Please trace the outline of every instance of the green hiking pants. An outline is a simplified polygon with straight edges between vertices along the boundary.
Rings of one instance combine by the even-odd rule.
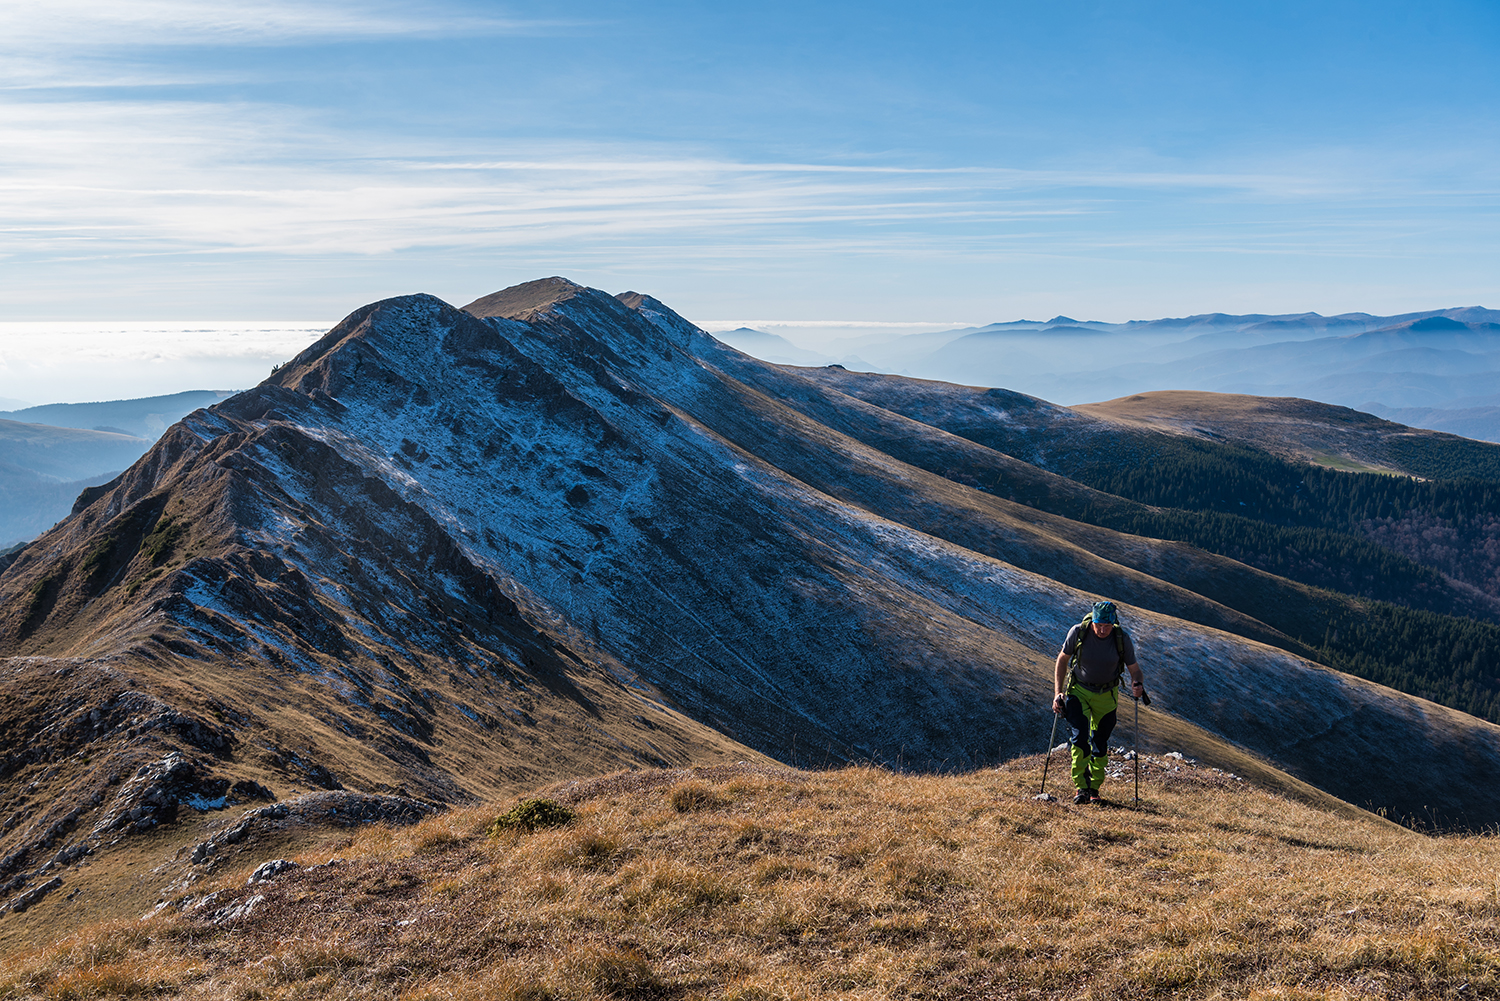
[[[1107,762],[1108,741],[1116,723],[1118,702],[1117,686],[1105,692],[1094,692],[1075,682],[1069,689],[1063,714],[1071,729],[1071,769],[1074,786],[1078,789],[1099,789],[1104,781]]]

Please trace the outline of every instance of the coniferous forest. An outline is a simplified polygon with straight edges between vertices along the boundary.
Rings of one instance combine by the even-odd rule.
[[[1137,451],[1133,462],[1091,462],[1069,472],[1072,477],[1097,489],[1148,505],[1149,509],[1107,519],[1109,528],[1183,542],[1333,593],[1317,603],[1315,619],[1325,620],[1323,636],[1309,634],[1306,615],[1263,613],[1263,620],[1317,650],[1328,666],[1500,723],[1500,625],[1427,607],[1441,587],[1443,572],[1494,596],[1495,562],[1485,546],[1500,515],[1500,482],[1478,479],[1438,480],[1330,470],[1310,465],[1297,465],[1251,448],[1167,437]],[[1418,542],[1436,524],[1452,538],[1436,567],[1402,554],[1419,547],[1401,540],[1403,525]],[[1358,596],[1356,603],[1339,599],[1338,595]]]

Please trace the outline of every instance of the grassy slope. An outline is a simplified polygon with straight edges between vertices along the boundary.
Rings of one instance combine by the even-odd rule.
[[[1166,391],[1143,393],[1104,402],[1076,406],[1070,409],[1127,426],[1246,444],[1295,461],[1305,461],[1349,470],[1394,472],[1426,478],[1500,478],[1500,445],[1395,423],[1344,407],[1293,398],[1273,398],[1193,391]]]
[[[76,867],[56,869],[65,886],[24,913],[0,915],[0,954],[58,938],[86,924],[137,916],[181,891],[180,880],[196,881],[214,870],[182,863],[192,846],[238,823],[247,808],[241,804],[225,810],[180,810],[176,820],[142,836],[113,837]],[[110,799],[110,784],[101,771],[123,777],[161,752],[120,755],[98,744],[80,748],[59,745],[38,734],[8,728],[0,716],[0,735],[7,746],[35,748],[40,754],[8,775],[8,795],[0,804],[0,815],[25,817],[15,834],[59,823],[70,802],[86,801],[93,790]],[[1372,815],[1173,715],[1149,709],[1138,717],[1124,716],[1116,733],[1116,744],[1138,745],[1152,754],[1178,750],[1203,763],[1247,778],[1260,787],[1339,817],[1372,820]],[[619,767],[618,758],[591,748],[570,725],[565,704],[553,703],[547,710],[555,719],[548,731],[537,728],[530,749],[492,750],[501,766],[476,764],[475,771],[494,772],[502,781],[480,800],[523,794],[545,783],[601,774]],[[68,729],[66,714],[45,709],[77,703],[66,691],[86,686],[108,694],[111,679],[80,667],[58,669],[61,662],[40,658],[10,680],[19,694],[17,714],[28,720],[50,719],[57,730]],[[234,871],[286,853],[340,852],[348,839],[344,830],[299,822],[258,829],[243,843],[219,853],[212,864]],[[686,733],[674,733],[658,719],[652,740],[681,765],[720,766],[733,761],[760,767],[777,762],[722,740],[715,746],[712,732],[681,719],[675,724]],[[276,768],[267,768],[264,756],[235,754],[233,762],[218,762],[225,773],[266,783],[299,815],[320,814],[304,802],[326,794]],[[321,733],[312,753],[329,756],[345,780],[366,788],[380,775],[357,772],[371,749],[336,745],[344,735]],[[285,709],[257,727],[266,748],[309,733],[308,723]],[[1049,767],[1048,788],[1060,794],[1070,783],[1060,754]],[[1044,747],[1049,716],[1038,717],[1035,747]],[[464,753],[462,735],[452,734],[445,753]],[[98,817],[85,812],[79,829],[86,830]],[[209,686],[216,681],[205,672],[196,681]],[[629,728],[612,727],[627,741]]]
[[[1137,544],[1139,558],[1114,557],[1156,576],[1163,576],[1256,618],[1305,646],[1317,648],[1319,661],[1492,720],[1500,703],[1496,683],[1477,667],[1500,648],[1500,630],[1487,624],[1484,599],[1472,607],[1460,588],[1441,581],[1436,573],[1368,543],[1323,531],[1284,528],[1216,513],[1153,508],[1094,491],[1092,496],[1055,488],[1037,491],[1038,476],[998,475],[985,466],[959,464],[944,474],[958,479],[972,473],[978,485],[999,495],[1010,494],[1051,512],[1139,535],[1189,539],[1207,549],[1237,538],[1248,542],[1255,533],[1267,536],[1277,558],[1308,559],[1314,585],[1293,596],[1274,576],[1215,581],[1203,572],[1202,554],[1178,560],[1176,572],[1158,571],[1148,562],[1161,544]],[[1125,426],[1017,394],[831,369],[782,370],[789,381],[795,375],[998,450],[1023,456],[1041,465],[1065,468],[1088,462],[1131,468],[1135,452],[1194,448],[1217,457],[1226,469],[1234,468],[1235,454],[1257,455],[1262,463],[1276,461],[1239,446],[1226,448],[1209,441],[1188,441],[1141,426]],[[1387,604],[1370,606],[1381,619],[1397,622],[1397,633],[1421,634],[1424,642],[1415,655],[1385,656],[1380,648],[1357,644],[1341,626],[1371,615],[1364,603],[1328,588],[1343,589],[1322,571],[1345,571],[1361,547],[1406,567],[1411,573],[1364,559],[1359,575],[1378,571],[1373,596],[1412,604],[1413,611]],[[1352,555],[1336,545],[1320,553],[1294,551],[1314,537],[1351,543]],[[1463,649],[1461,661],[1422,652]],[[1255,563],[1259,557],[1241,554],[1221,545],[1218,551]],[[1423,616],[1423,608],[1456,613],[1460,617]],[[1265,569],[1299,577],[1298,567]],[[1474,661],[1475,645],[1486,651]]]
[[[1108,786],[1122,806],[1114,809],[1035,801],[1038,758],[961,776],[913,777],[862,768],[812,774],[762,766],[629,773],[542,790],[577,810],[572,824],[531,834],[484,835],[500,805],[454,812],[399,831],[379,825],[293,855],[304,868],[250,888],[245,876],[269,854],[243,856],[148,918],[97,925],[0,963],[0,996],[64,998],[150,994],[217,999],[328,997],[538,999],[697,997],[724,999],[930,997],[1141,998],[1293,998],[1491,996],[1500,988],[1500,906],[1493,875],[1500,848],[1494,837],[1427,838],[1372,818],[1340,817],[1282,798],[1220,772],[1160,758],[1145,761],[1141,807],[1131,810],[1128,782]],[[211,914],[260,896],[249,917],[211,922]]]

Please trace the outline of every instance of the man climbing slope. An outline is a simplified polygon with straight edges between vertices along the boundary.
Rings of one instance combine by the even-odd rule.
[[[1109,738],[1117,721],[1117,688],[1126,669],[1132,677],[1132,697],[1139,698],[1144,694],[1144,684],[1131,637],[1119,624],[1117,609],[1112,601],[1097,601],[1083,621],[1070,629],[1056,661],[1053,711],[1066,719],[1072,731],[1071,746],[1072,776],[1076,791],[1074,803],[1104,802],[1100,792],[1105,775]]]

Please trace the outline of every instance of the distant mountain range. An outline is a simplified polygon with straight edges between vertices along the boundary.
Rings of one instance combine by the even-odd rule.
[[[1193,390],[1308,399],[1351,407],[1410,424],[1487,440],[1500,440],[1500,311],[1476,306],[1388,316],[1353,313],[1327,317],[1316,314],[1210,314],[1114,324],[1059,316],[1047,321],[1020,320],[938,333],[848,340],[810,358],[794,359],[791,352],[759,332],[741,330],[720,335],[726,342],[766,360],[803,364],[839,363],[856,370],[883,372],[978,386],[997,386],[1068,404],[1095,402],[1148,391]]]
[[[102,402],[50,404],[0,412],[0,420],[97,431],[127,435],[152,441],[188,413],[200,408],[210,406],[234,394],[227,391],[193,390],[163,396]]]
[[[219,391],[190,391],[166,396],[98,403],[53,404],[0,413],[0,551],[30,539],[66,515],[81,489],[110,480],[141,456],[168,427],[193,410],[213,404],[233,394]]]

